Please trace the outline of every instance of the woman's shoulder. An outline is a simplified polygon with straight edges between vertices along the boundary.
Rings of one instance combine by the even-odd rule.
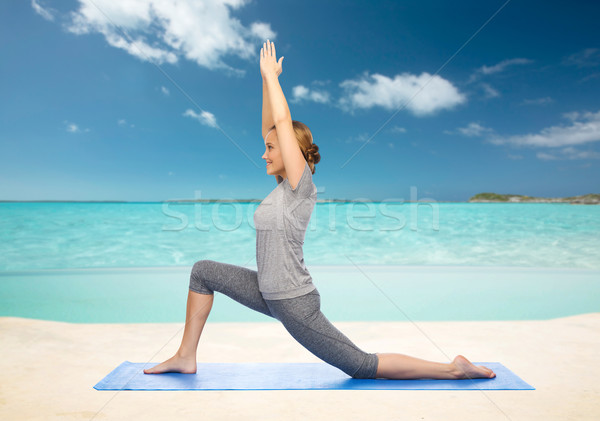
[[[290,195],[303,198],[309,197],[316,193],[316,188],[313,182],[312,177],[312,172],[307,162],[305,162],[304,170],[298,183],[295,189],[291,187],[288,177],[283,181],[285,189]]]

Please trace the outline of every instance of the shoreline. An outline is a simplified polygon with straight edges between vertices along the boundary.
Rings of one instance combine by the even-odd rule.
[[[310,274],[321,297],[321,309],[331,321],[479,321],[544,320],[590,312],[600,312],[595,296],[600,295],[600,269],[498,266],[412,266],[410,265],[309,265]],[[0,272],[0,294],[11,299],[2,305],[2,316],[22,317],[80,323],[166,323],[183,321],[192,263],[180,266],[56,269]],[[246,308],[223,294],[217,294],[211,318],[219,322],[259,322],[269,320],[267,316]],[[255,270],[255,264],[244,264],[247,269]],[[490,302],[481,297],[494,297]]]

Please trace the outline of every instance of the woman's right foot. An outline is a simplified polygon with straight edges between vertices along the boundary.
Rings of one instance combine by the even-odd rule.
[[[453,364],[456,372],[455,374],[457,379],[464,379],[487,378],[493,378],[497,375],[490,369],[484,366],[476,366],[463,356],[459,355],[453,360]]]
[[[145,374],[157,374],[169,372],[177,372],[187,374],[195,374],[197,369],[196,361],[195,358],[185,358],[178,355],[180,354],[176,354],[176,355],[167,360],[162,363],[155,366],[151,368],[143,370]]]

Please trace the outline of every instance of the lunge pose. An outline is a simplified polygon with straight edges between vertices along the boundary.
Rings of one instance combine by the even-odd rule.
[[[260,203],[255,212],[257,271],[239,266],[202,259],[195,263],[191,272],[187,303],[186,320],[182,342],[175,356],[143,372],[147,374],[170,372],[196,373],[196,353],[199,339],[213,303],[214,292],[218,291],[252,309],[279,320],[293,337],[313,354],[354,378],[423,379],[495,378],[493,371],[483,366],[475,366],[460,354],[450,363],[433,362],[395,353],[368,353],[359,348],[324,316],[320,309],[320,295],[304,262],[302,247],[307,227],[316,202],[317,194],[312,178],[316,165],[321,158],[308,126],[293,120],[278,78],[282,71],[283,56],[277,61],[274,43],[267,41],[260,52],[260,67],[263,83],[262,131],[265,148],[266,173],[276,177],[277,187]]]

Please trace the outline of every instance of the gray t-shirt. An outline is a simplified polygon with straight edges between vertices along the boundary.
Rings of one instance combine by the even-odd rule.
[[[302,248],[307,227],[317,199],[317,191],[312,179],[312,173],[307,161],[300,180],[294,191],[291,186],[288,179],[283,180],[278,176],[278,185],[259,205],[254,214],[254,220],[256,231],[256,258],[258,270],[258,279],[259,289],[265,299],[274,300],[298,297],[312,291],[315,287],[304,261]]]

